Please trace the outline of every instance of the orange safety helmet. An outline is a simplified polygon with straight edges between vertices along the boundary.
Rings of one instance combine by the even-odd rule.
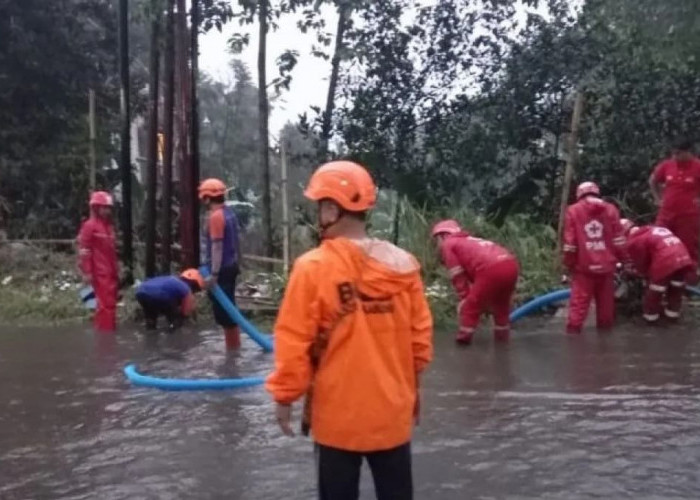
[[[114,205],[113,198],[108,192],[104,191],[96,191],[91,194],[89,202],[89,206],[107,206],[111,207]]]
[[[374,207],[376,200],[376,187],[372,178],[365,168],[358,164],[348,161],[333,161],[320,166],[312,175],[304,194],[309,200],[318,201],[325,199],[330,199],[336,202],[344,209],[351,212],[364,212]]]
[[[589,181],[590,182],[584,182],[580,184],[577,188],[576,192],[576,196],[577,200],[587,195],[593,195],[600,196],[600,190],[597,184]]]
[[[214,178],[210,178],[202,181],[199,186],[198,191],[198,196],[200,200],[204,199],[205,197],[209,197],[213,198],[225,195],[227,188],[225,184],[221,180]]]
[[[634,222],[629,219],[625,218],[621,218],[623,219],[620,219],[620,224],[623,230],[623,234],[628,235],[635,226]]]
[[[450,219],[448,220],[444,220],[437,223],[433,226],[431,233],[432,237],[444,234],[456,234],[462,231],[461,227],[457,221]]]
[[[193,268],[189,268],[182,272],[180,276],[184,279],[190,281],[194,282],[198,285],[200,289],[204,289],[205,285],[204,279],[201,274],[197,269]]]

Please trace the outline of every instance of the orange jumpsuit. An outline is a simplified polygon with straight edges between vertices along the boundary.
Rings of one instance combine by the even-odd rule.
[[[318,444],[349,451],[366,452],[393,449],[411,440],[418,375],[432,359],[432,318],[424,293],[419,264],[413,256],[387,242],[369,239],[354,241],[338,238],[323,241],[320,247],[304,254],[295,262],[275,326],[275,368],[265,385],[277,403],[290,404],[307,393],[313,381],[313,397],[310,422],[314,439]],[[311,356],[320,341],[326,345],[315,364]]]

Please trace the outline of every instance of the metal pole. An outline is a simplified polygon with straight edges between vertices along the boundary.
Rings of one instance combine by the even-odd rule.
[[[569,137],[569,149],[562,189],[560,211],[558,225],[558,250],[561,250],[561,243],[562,239],[564,222],[573,174],[578,158],[578,135],[580,122],[582,117],[584,96],[583,92],[579,90],[576,95],[571,123],[571,131]]]

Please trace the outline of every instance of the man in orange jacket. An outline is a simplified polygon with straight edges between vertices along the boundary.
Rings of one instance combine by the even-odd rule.
[[[359,479],[362,460],[366,458],[372,471],[378,499],[411,499],[413,494],[410,451],[412,428],[419,411],[419,375],[432,359],[432,318],[424,293],[419,264],[413,256],[387,242],[369,238],[366,232],[366,214],[376,202],[376,190],[373,180],[363,167],[347,161],[338,161],[322,165],[311,178],[304,196],[318,203],[318,217],[322,240],[320,247],[306,253],[295,262],[275,326],[275,369],[265,385],[276,402],[278,422],[284,433],[291,436],[291,404],[306,394],[307,398],[302,427],[305,434],[310,428],[317,448],[319,497],[324,500],[353,500],[359,498]]]
[[[78,236],[79,258],[79,267],[84,283],[93,287],[97,301],[97,309],[93,319],[95,330],[103,332],[112,332],[116,330],[116,309],[119,285],[118,259],[116,249],[115,234],[112,222],[113,199],[109,193],[102,191],[97,191],[91,194],[89,202],[90,210],[90,218],[83,222]]]

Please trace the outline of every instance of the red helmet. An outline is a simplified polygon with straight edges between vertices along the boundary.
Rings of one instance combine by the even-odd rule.
[[[434,237],[443,234],[455,234],[461,232],[462,230],[458,222],[454,220],[448,219],[450,220],[444,220],[437,223],[433,226],[431,233],[432,237]]]
[[[623,219],[620,219],[620,224],[623,230],[623,234],[627,235],[632,229],[635,225],[631,220],[625,218],[621,218]]]
[[[110,206],[110,207],[114,205],[113,198],[108,192],[104,191],[96,191],[91,194],[89,202],[89,206]]]
[[[343,208],[351,212],[364,212],[374,207],[376,200],[376,187],[372,178],[365,168],[355,163],[348,161],[333,161],[320,166],[311,177],[304,194],[309,200],[318,201],[325,199],[331,199]]]
[[[596,195],[596,196],[600,195],[600,190],[597,184],[593,182],[587,181],[589,182],[584,182],[580,184],[577,188],[576,192],[576,196],[577,200],[587,195]]]
[[[198,196],[200,200],[206,197],[214,198],[225,195],[227,189],[225,184],[221,180],[213,178],[209,178],[201,182],[198,189]]]

